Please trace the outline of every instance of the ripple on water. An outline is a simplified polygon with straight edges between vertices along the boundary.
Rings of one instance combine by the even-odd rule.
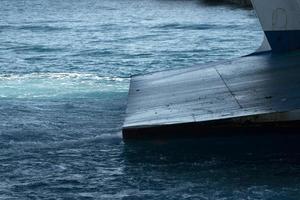
[[[260,45],[263,36],[254,12],[234,7],[218,6],[208,6],[197,0],[181,1],[115,0],[56,1],[48,0],[22,1],[12,0],[0,0],[0,184],[0,199],[250,199],[299,199],[300,194],[299,165],[299,153],[277,154],[270,153],[256,154],[226,152],[227,148],[222,148],[218,153],[200,150],[204,143],[171,143],[160,141],[152,143],[138,143],[124,144],[121,137],[121,128],[125,114],[127,93],[130,75],[168,69],[194,66],[203,63],[235,57],[250,53]]]

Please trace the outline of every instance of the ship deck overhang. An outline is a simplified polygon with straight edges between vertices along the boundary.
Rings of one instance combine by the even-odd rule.
[[[258,134],[283,134],[300,132],[300,50],[280,54],[270,53],[261,53],[221,62],[207,64],[195,67],[157,72],[143,75],[133,76],[131,80],[126,113],[123,129],[123,139],[130,139],[188,137],[199,137],[230,136],[237,134],[253,135]]]

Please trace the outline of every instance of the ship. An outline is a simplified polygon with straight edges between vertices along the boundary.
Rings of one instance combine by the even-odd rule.
[[[220,62],[206,64],[195,67],[163,71],[140,75],[132,76],[129,90],[126,114],[122,130],[124,141],[145,139],[222,137],[264,135],[277,135],[286,137],[300,133],[300,46],[300,0],[251,0],[253,6],[264,32],[265,39],[257,51],[245,56]]]

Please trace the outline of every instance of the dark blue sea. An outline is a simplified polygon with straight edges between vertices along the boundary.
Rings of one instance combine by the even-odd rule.
[[[125,113],[128,88],[131,75],[169,69],[192,67],[205,63],[237,57],[253,52],[261,43],[264,36],[253,10],[230,5],[212,4],[199,0],[9,0],[0,0],[0,199],[129,199],[156,199],[247,200],[268,199],[273,200],[300,199],[300,154],[266,153],[257,155],[252,152],[227,153],[198,151],[195,144],[167,142],[163,141],[150,143],[134,142],[129,144],[122,142],[121,129]]]

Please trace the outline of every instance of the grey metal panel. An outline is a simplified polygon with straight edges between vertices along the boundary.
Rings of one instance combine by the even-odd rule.
[[[300,108],[300,52],[292,52],[285,54],[272,54],[268,53],[249,56],[229,61],[198,67],[160,72],[138,76],[134,76],[131,81],[125,120],[123,128],[126,129],[148,127],[187,123],[198,123],[221,119],[233,119],[247,117],[254,115],[264,115],[269,113],[284,112],[295,110]]]

